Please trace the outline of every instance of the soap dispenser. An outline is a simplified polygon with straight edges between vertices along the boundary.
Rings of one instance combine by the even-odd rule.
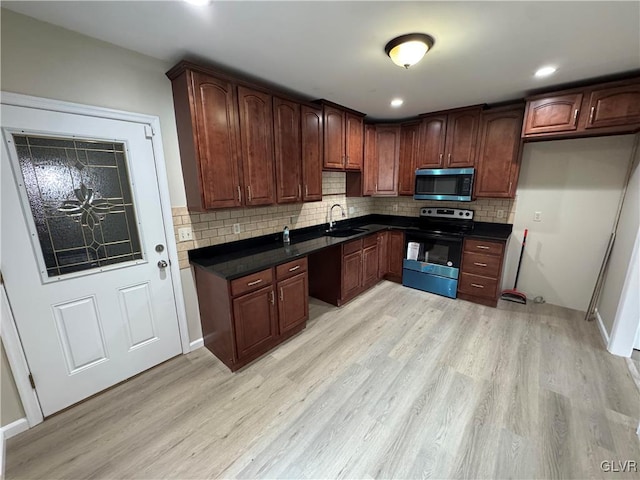
[[[283,243],[286,245],[290,244],[290,234],[288,226],[285,226],[283,230]]]

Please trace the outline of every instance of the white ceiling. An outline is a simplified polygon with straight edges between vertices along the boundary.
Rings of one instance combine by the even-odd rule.
[[[494,103],[521,97],[536,89],[640,68],[640,2],[317,2],[215,2],[203,8],[177,1],[153,2],[142,1],[3,2],[3,7],[172,63],[186,56],[195,57],[251,75],[312,98],[325,98],[378,118],[408,117],[420,113],[480,103]],[[420,63],[407,70],[395,66],[384,52],[384,46],[392,37],[411,32],[427,32],[436,39],[435,46]],[[557,65],[557,74],[543,80],[532,77],[537,68],[548,64]],[[399,109],[390,108],[389,101],[400,96],[406,103]]]

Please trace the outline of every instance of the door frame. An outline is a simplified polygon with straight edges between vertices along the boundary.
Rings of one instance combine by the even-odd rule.
[[[158,189],[168,255],[171,266],[170,270],[175,301],[180,339],[183,355],[191,351],[184,297],[180,273],[179,262],[173,222],[159,117],[155,116],[44,98],[8,92],[0,91],[0,104],[21,107],[130,122],[144,125],[146,131],[151,137]],[[2,339],[30,428],[44,421],[42,411],[36,394],[30,384],[28,377],[29,368],[23,348],[18,335],[15,320],[11,315],[6,316],[3,311],[2,320]],[[7,308],[10,309],[10,298],[8,302]],[[10,283],[10,278],[3,281]]]

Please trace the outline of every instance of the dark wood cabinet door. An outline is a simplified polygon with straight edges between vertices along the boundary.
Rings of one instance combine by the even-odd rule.
[[[275,97],[273,101],[273,114],[276,180],[277,203],[302,202],[302,172],[301,149],[300,120],[300,104]]]
[[[418,151],[419,141],[419,123],[401,125],[400,136],[399,163],[398,168],[398,195],[414,195],[415,181],[416,157]]]
[[[378,247],[377,243],[369,247],[363,249],[362,253],[363,275],[363,285],[367,288],[376,283],[378,279]]]
[[[405,247],[404,242],[404,233],[401,231],[391,231],[389,234],[389,250],[388,254],[389,258],[388,278],[397,282],[401,282]]]
[[[446,133],[445,164],[447,168],[458,168],[473,167],[475,163],[476,145],[480,120],[480,109],[475,109],[464,111],[449,113]]]
[[[233,304],[233,314],[237,353],[239,359],[246,357],[271,347],[273,341],[278,337],[278,331],[275,304],[275,295],[272,285],[234,299]]]
[[[187,188],[201,189],[202,195],[202,202],[204,209],[242,206],[242,196],[239,167],[240,151],[236,92],[233,84],[204,74],[192,72],[191,76],[197,139],[195,141],[197,150],[200,185],[187,186]]]
[[[325,105],[323,113],[324,119],[324,145],[323,168],[328,169],[344,170],[346,161],[345,146],[345,113],[341,110]]]
[[[342,283],[341,296],[343,301],[348,299],[358,293],[362,285],[362,250],[357,251],[343,256],[342,263]]]
[[[512,198],[515,193],[519,167],[521,139],[519,133],[522,123],[523,110],[520,108],[483,114],[480,136],[480,146],[478,152],[475,191],[475,197],[506,198]]]
[[[387,196],[397,195],[398,173],[398,168],[400,141],[400,130],[399,126],[376,126],[376,144],[377,154],[375,188],[375,195]]]
[[[389,231],[378,232],[378,278],[382,278],[388,274],[389,266],[389,251],[388,247],[389,239]]]
[[[303,105],[301,109],[302,165],[303,195],[303,201],[315,201],[322,200],[322,173],[323,151],[323,121],[322,110]]]
[[[527,104],[527,110],[523,134],[524,136],[534,134],[572,131],[577,129],[579,111],[582,101],[583,93],[575,93],[531,100]]]
[[[309,314],[308,301],[308,286],[307,273],[305,272],[282,281],[278,282],[277,288],[278,292],[278,320],[280,335],[306,322]]]
[[[345,168],[348,170],[362,170],[363,160],[363,153],[364,125],[362,117],[347,112],[345,115],[346,127],[345,149],[346,161]]]
[[[365,125],[364,130],[364,155],[363,178],[363,195],[371,195],[375,194],[376,177],[377,167],[376,134],[376,125]]]
[[[242,154],[242,166],[246,197],[246,205],[264,205],[276,203],[274,158],[272,99],[271,95],[240,86],[238,86],[238,97]]]
[[[419,148],[417,158],[416,168],[442,168],[444,164],[445,140],[447,120],[447,115],[438,115],[424,118],[421,123]]]
[[[589,116],[586,123],[585,128],[611,127],[636,123],[640,123],[640,85],[639,83],[624,86],[595,90],[591,93],[588,108]]]

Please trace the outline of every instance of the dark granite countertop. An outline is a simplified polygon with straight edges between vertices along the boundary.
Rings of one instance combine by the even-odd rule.
[[[322,235],[328,229],[328,224],[324,224],[291,231],[289,245],[283,245],[281,232],[265,236],[197,249],[189,252],[190,262],[195,265],[228,280],[237,278],[329,248],[384,230],[396,229],[411,230],[417,229],[418,218],[374,214],[336,222],[336,228],[361,228],[363,232],[347,237],[331,237]],[[474,228],[473,237],[506,241],[511,233],[512,225],[476,222]]]

